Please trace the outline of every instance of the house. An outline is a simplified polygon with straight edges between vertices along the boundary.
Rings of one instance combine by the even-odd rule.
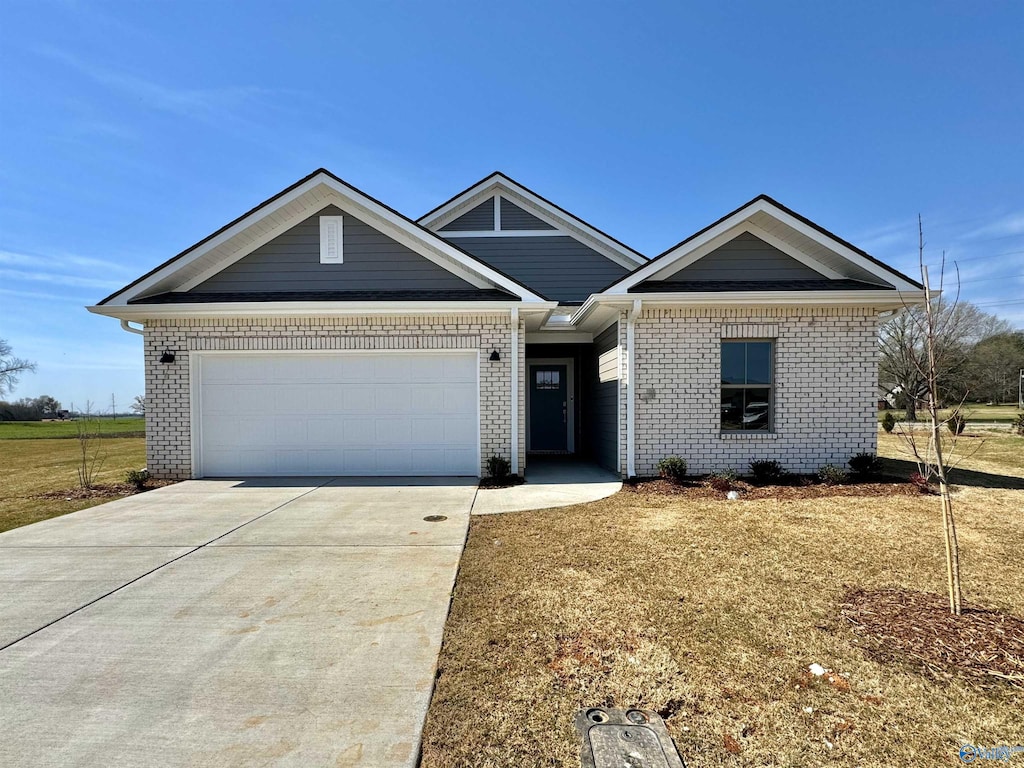
[[[651,260],[501,173],[491,174],[415,221],[320,169],[88,309],[120,320],[124,329],[144,334],[148,470],[163,478],[271,475],[479,475],[493,454],[509,459],[514,473],[523,473],[531,454],[578,454],[626,476],[652,475],[661,457],[684,455],[694,472],[745,468],[752,459],[777,459],[792,471],[811,471],[876,447],[877,328],[880,315],[921,298],[921,285],[766,196],[760,195]]]

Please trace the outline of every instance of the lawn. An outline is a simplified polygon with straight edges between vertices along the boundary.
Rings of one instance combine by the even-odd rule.
[[[963,410],[968,421],[1003,423],[1009,423],[1015,421],[1021,412],[1016,403],[991,405],[966,403]],[[878,421],[882,420],[887,412],[891,412],[898,421],[903,419],[905,414],[903,410],[894,409],[889,411],[878,411]],[[918,421],[927,419],[927,412],[922,408],[918,413]],[[950,409],[946,409],[939,413],[946,418],[950,413]]]
[[[77,438],[79,421],[51,421],[5,422],[0,421],[0,440],[9,439]],[[145,417],[121,417],[116,419],[104,418],[96,420],[100,433],[108,437],[144,437],[145,427]]]
[[[879,662],[838,613],[846,589],[898,587],[943,594],[945,579],[937,496],[841,497],[780,501],[679,500],[624,491],[606,500],[569,508],[473,518],[459,574],[424,737],[424,767],[489,766],[579,766],[578,740],[571,721],[578,708],[595,705],[639,706],[660,711],[689,766],[790,766],[959,765],[958,751],[963,742],[989,746],[1024,744],[1024,689],[992,678],[986,686],[959,674],[940,680],[908,662]],[[955,495],[966,603],[1024,616],[1024,571],[1018,564],[1024,544],[1024,440],[1003,435],[990,440],[963,472],[968,484]],[[834,682],[806,674],[812,662],[834,671]],[[895,454],[895,437],[881,436],[881,452]]]
[[[13,528],[82,509],[111,500],[112,496],[93,498],[39,498],[42,493],[76,489],[78,485],[77,473],[79,444],[78,440],[60,439],[0,439],[0,532]],[[145,466],[145,438],[106,438],[101,441],[106,457],[95,481],[100,484],[123,483],[126,470]]]

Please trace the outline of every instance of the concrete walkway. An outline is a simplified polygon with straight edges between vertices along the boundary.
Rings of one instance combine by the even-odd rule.
[[[302,479],[186,482],[4,533],[0,542],[0,765],[51,766],[378,766],[415,766],[454,580],[476,488],[471,480],[364,481]],[[442,523],[424,522],[433,513],[448,516]]]
[[[472,509],[472,514],[491,514],[568,506],[598,500],[609,496],[620,490],[622,483],[618,475],[593,464],[563,457],[530,457],[526,474],[526,483],[508,488],[480,489]]]

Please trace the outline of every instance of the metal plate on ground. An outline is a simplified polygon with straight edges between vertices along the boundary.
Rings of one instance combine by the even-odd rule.
[[[576,714],[574,724],[582,739],[581,752],[581,768],[686,768],[660,716],[647,710],[631,709],[627,710],[597,707],[583,710]]]

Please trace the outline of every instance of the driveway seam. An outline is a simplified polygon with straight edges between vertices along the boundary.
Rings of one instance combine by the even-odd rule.
[[[160,565],[103,594],[35,629],[5,644],[0,647],[1,652],[53,625],[120,591],[146,577],[204,548],[241,528],[265,517],[270,514],[328,484],[328,481],[306,491],[204,543],[194,547],[188,551]],[[122,548],[129,549],[134,548],[129,546]]]

